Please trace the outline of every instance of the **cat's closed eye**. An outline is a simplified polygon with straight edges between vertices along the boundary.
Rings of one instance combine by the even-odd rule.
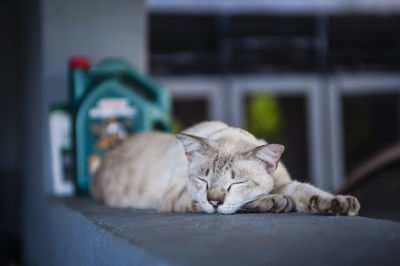
[[[232,186],[237,185],[241,185],[247,183],[247,181],[239,181],[241,182],[237,182],[230,184],[230,185],[227,190],[229,192],[231,190]]]
[[[206,189],[207,191],[209,186],[208,185],[208,181],[202,178],[198,178],[196,179],[206,184]]]

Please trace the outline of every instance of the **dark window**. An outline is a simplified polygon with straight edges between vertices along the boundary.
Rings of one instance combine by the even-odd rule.
[[[150,65],[151,73],[156,75],[165,74],[210,74],[216,72],[216,25],[214,16],[198,15],[193,15],[189,16],[181,15],[150,15]]]
[[[400,94],[384,94],[377,95],[371,94],[363,96],[347,96],[343,97],[343,111],[344,133],[345,160],[346,164],[346,173],[348,174],[363,162],[372,156],[399,141],[399,133],[400,110],[399,108]]]
[[[208,105],[207,100],[203,98],[191,99],[177,99],[175,98],[173,102],[173,108],[174,126],[173,131],[178,132],[184,129],[197,123],[202,121],[209,120],[208,111]]]
[[[294,17],[248,16],[235,16],[231,18],[230,32],[232,51],[232,60],[231,65],[233,73],[256,73],[292,71],[297,71],[302,72],[314,70],[315,57],[314,46],[315,20],[311,17]]]
[[[330,70],[356,70],[360,71],[365,70],[400,70],[400,16],[350,16],[344,16],[342,17],[332,17],[329,22],[329,47],[328,60]]]
[[[150,18],[150,66],[152,74],[224,74],[228,72],[239,74],[244,73],[291,72],[310,72],[324,70],[327,62],[329,71],[349,70],[353,71],[396,70],[400,69],[400,16],[331,16],[326,20],[313,16],[228,15],[224,16],[212,15],[158,15],[152,14]]]

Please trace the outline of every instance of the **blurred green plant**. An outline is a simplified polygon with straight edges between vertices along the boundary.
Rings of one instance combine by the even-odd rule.
[[[262,138],[266,140],[270,143],[272,142],[277,143],[284,143],[283,138],[283,130],[281,121],[282,117],[282,112],[279,107],[279,103],[277,97],[269,93],[259,93],[250,96],[247,100],[247,129],[258,138]]]
[[[172,133],[177,133],[181,132],[184,128],[183,123],[176,117],[172,117]]]

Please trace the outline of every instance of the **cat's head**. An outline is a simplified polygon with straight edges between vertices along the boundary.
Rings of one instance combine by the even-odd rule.
[[[242,206],[271,191],[273,187],[273,180],[271,175],[277,167],[281,156],[284,150],[284,146],[277,144],[268,144],[256,147],[244,148],[237,150],[228,147],[230,145],[224,145],[211,140],[185,134],[176,134],[177,137],[183,145],[188,162],[188,188],[200,208],[207,213],[212,213],[216,212],[226,214],[234,213],[239,210]]]

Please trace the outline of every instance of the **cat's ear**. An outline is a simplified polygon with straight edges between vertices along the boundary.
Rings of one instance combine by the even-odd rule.
[[[263,162],[264,162],[268,173],[270,174],[275,171],[278,165],[281,156],[285,149],[286,148],[282,145],[278,144],[268,144],[257,147],[248,153],[249,154],[256,157]]]
[[[180,133],[175,135],[177,138],[183,145],[185,152],[185,154],[189,162],[189,163],[197,156],[209,156],[217,151],[217,144],[214,142],[210,140],[203,138],[195,136],[182,133]]]

